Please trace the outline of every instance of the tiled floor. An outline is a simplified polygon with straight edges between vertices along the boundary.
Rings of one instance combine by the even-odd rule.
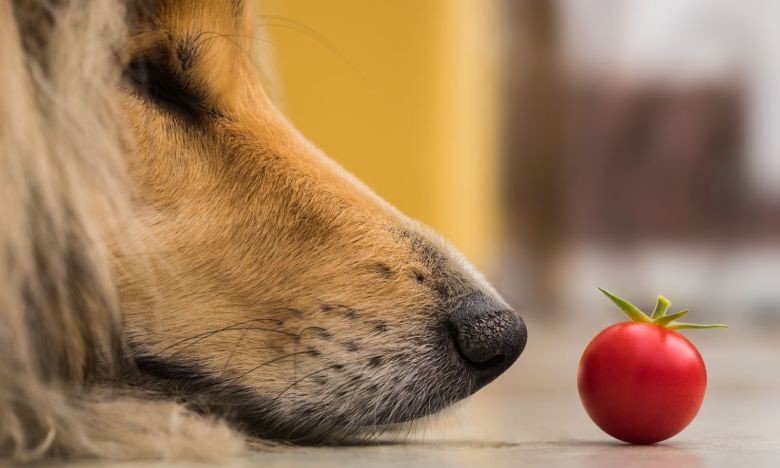
[[[687,334],[699,347],[708,365],[710,384],[706,400],[696,420],[680,435],[657,446],[635,447],[613,441],[592,424],[580,406],[574,383],[578,357],[590,336],[591,330],[551,331],[531,328],[531,338],[526,353],[509,373],[465,403],[401,442],[390,441],[357,447],[291,448],[253,454],[245,459],[231,461],[229,466],[300,467],[405,467],[453,466],[520,467],[526,466],[611,468],[616,467],[742,467],[780,467],[780,335],[766,334],[759,336],[732,329],[725,331],[695,331]]]

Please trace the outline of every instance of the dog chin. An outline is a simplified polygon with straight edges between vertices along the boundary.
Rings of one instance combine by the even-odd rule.
[[[243,432],[256,437],[299,444],[321,444],[350,442],[356,442],[404,427],[410,423],[438,413],[472,394],[468,386],[460,384],[448,387],[444,384],[437,386],[438,390],[425,395],[418,392],[413,398],[397,400],[381,409],[377,402],[369,399],[362,402],[356,402],[343,410],[334,412],[332,405],[308,406],[302,404],[292,411],[282,411],[273,403],[264,406],[266,398],[259,396],[252,402],[246,401],[242,404],[244,411],[226,415],[237,423]]]

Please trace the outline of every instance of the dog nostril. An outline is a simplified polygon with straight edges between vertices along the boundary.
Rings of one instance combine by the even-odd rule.
[[[501,354],[494,356],[486,361],[482,363],[476,363],[476,365],[483,368],[488,369],[501,364],[506,357]]]
[[[505,357],[503,354],[495,354],[490,344],[485,343],[477,334],[480,332],[474,333],[476,327],[461,324],[457,326],[452,319],[450,322],[450,333],[453,339],[454,346],[460,357],[469,364],[480,369],[485,369],[501,363]]]
[[[482,295],[477,295],[464,302],[450,314],[448,324],[455,348],[462,359],[473,370],[477,380],[477,386],[480,387],[490,382],[508,368],[518,358],[525,346],[527,335],[524,323],[514,311],[507,309],[495,308],[495,302]]]
[[[456,348],[458,352],[462,359],[478,370],[490,370],[490,369],[500,365],[507,357],[501,354],[491,357],[485,361],[481,362],[476,361],[469,357],[469,355],[464,353],[461,348],[461,347],[456,340]]]

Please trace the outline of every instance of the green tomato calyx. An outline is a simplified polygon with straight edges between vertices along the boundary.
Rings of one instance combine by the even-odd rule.
[[[655,308],[651,315],[649,316],[632,304],[619,297],[612,294],[601,288],[597,288],[615,304],[633,321],[655,324],[670,329],[695,329],[718,328],[727,328],[727,325],[721,324],[700,324],[676,322],[690,311],[685,309],[675,313],[667,315],[667,312],[671,304],[664,296],[658,296]]]

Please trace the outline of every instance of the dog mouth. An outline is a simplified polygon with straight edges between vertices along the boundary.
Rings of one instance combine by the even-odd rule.
[[[338,370],[339,380],[333,380],[328,388],[316,389],[310,379],[298,379],[285,387],[290,390],[273,394],[263,394],[245,383],[239,384],[199,369],[197,365],[185,363],[181,358],[168,359],[136,351],[135,363],[142,376],[136,386],[155,391],[184,403],[198,414],[221,417],[247,436],[303,444],[324,444],[364,440],[440,411],[472,394],[477,387],[476,379],[463,364],[454,346],[441,334],[434,344],[428,335],[429,342],[425,349],[391,355],[385,354],[383,365],[367,371],[342,366]],[[304,381],[309,383],[298,388]]]
[[[469,362],[455,342],[445,337],[415,357],[410,357],[382,375],[363,379],[358,376],[352,376],[350,383],[337,384],[330,398],[309,404],[306,398],[284,402],[276,401],[264,406],[262,397],[254,410],[240,416],[245,432],[261,437],[303,444],[339,443],[367,439],[435,414],[470,396],[494,379],[515,361],[503,355],[492,356],[483,362]]]
[[[258,397],[252,402],[242,401],[243,411],[229,410],[220,412],[239,427],[243,432],[255,437],[307,445],[342,443],[369,439],[439,412],[472,394],[467,385],[448,386],[440,383],[438,391],[427,391],[423,385],[365,397],[345,405],[334,404],[314,405],[299,402],[294,410],[284,409],[275,403],[263,404],[268,398]],[[429,388],[435,385],[429,382]]]
[[[240,413],[234,410],[231,414],[225,412],[221,413],[240,428],[242,432],[254,437],[306,445],[317,445],[335,443],[344,443],[369,439],[433,414],[468,396],[467,391],[455,398],[451,394],[444,398],[440,395],[432,395],[419,399],[415,408],[405,405],[403,410],[399,410],[400,405],[387,406],[377,411],[374,407],[374,402],[368,401],[354,404],[353,409],[347,412],[316,406],[301,406],[294,412],[280,416],[277,408],[262,405],[262,398],[251,407],[244,401],[244,411]]]
[[[450,328],[446,325],[436,327],[435,334],[427,333],[428,343],[415,354],[407,352],[384,360],[396,364],[380,376],[366,376],[353,375],[347,379],[349,383],[336,384],[337,391],[331,390],[331,398],[312,403],[306,398],[282,402],[259,397],[251,410],[241,414],[233,413],[234,420],[238,420],[244,432],[259,437],[307,445],[349,442],[372,438],[386,432],[406,428],[408,424],[433,415],[472,395],[510,366],[514,359],[508,362],[507,356],[499,354],[477,363],[468,361],[458,343],[451,339]]]
[[[462,364],[454,347],[437,344],[435,354],[429,349],[413,357],[408,354],[385,357],[388,366],[374,373],[351,374],[347,368],[342,382],[334,382],[332,388],[324,389],[325,398],[310,389],[283,401],[260,396],[253,399],[253,407],[242,413],[233,412],[223,413],[237,421],[244,432],[259,437],[303,444],[337,443],[364,440],[432,415],[473,394],[479,383],[467,367]]]
[[[276,366],[269,371],[277,383],[260,391],[265,381],[255,375],[254,380],[232,378],[230,373],[208,371],[198,365],[197,354],[188,356],[178,348],[173,348],[167,357],[145,352],[143,347],[130,345],[137,369],[141,375],[138,386],[156,391],[183,402],[197,413],[221,417],[249,436],[305,444],[328,443],[364,439],[438,412],[474,393],[502,373],[516,360],[525,344],[525,329],[521,319],[511,310],[498,309],[480,310],[472,295],[451,313],[439,316],[435,323],[409,334],[381,323],[370,322],[372,346],[367,346],[368,338],[358,347],[322,328],[308,325],[309,337],[306,342],[292,340],[290,352],[268,361]],[[290,356],[305,360],[294,364],[283,359]],[[284,332],[291,337],[304,335],[302,331],[296,334]],[[212,334],[196,335],[196,341]],[[270,369],[263,364],[253,368]],[[250,373],[239,373],[243,378]]]

